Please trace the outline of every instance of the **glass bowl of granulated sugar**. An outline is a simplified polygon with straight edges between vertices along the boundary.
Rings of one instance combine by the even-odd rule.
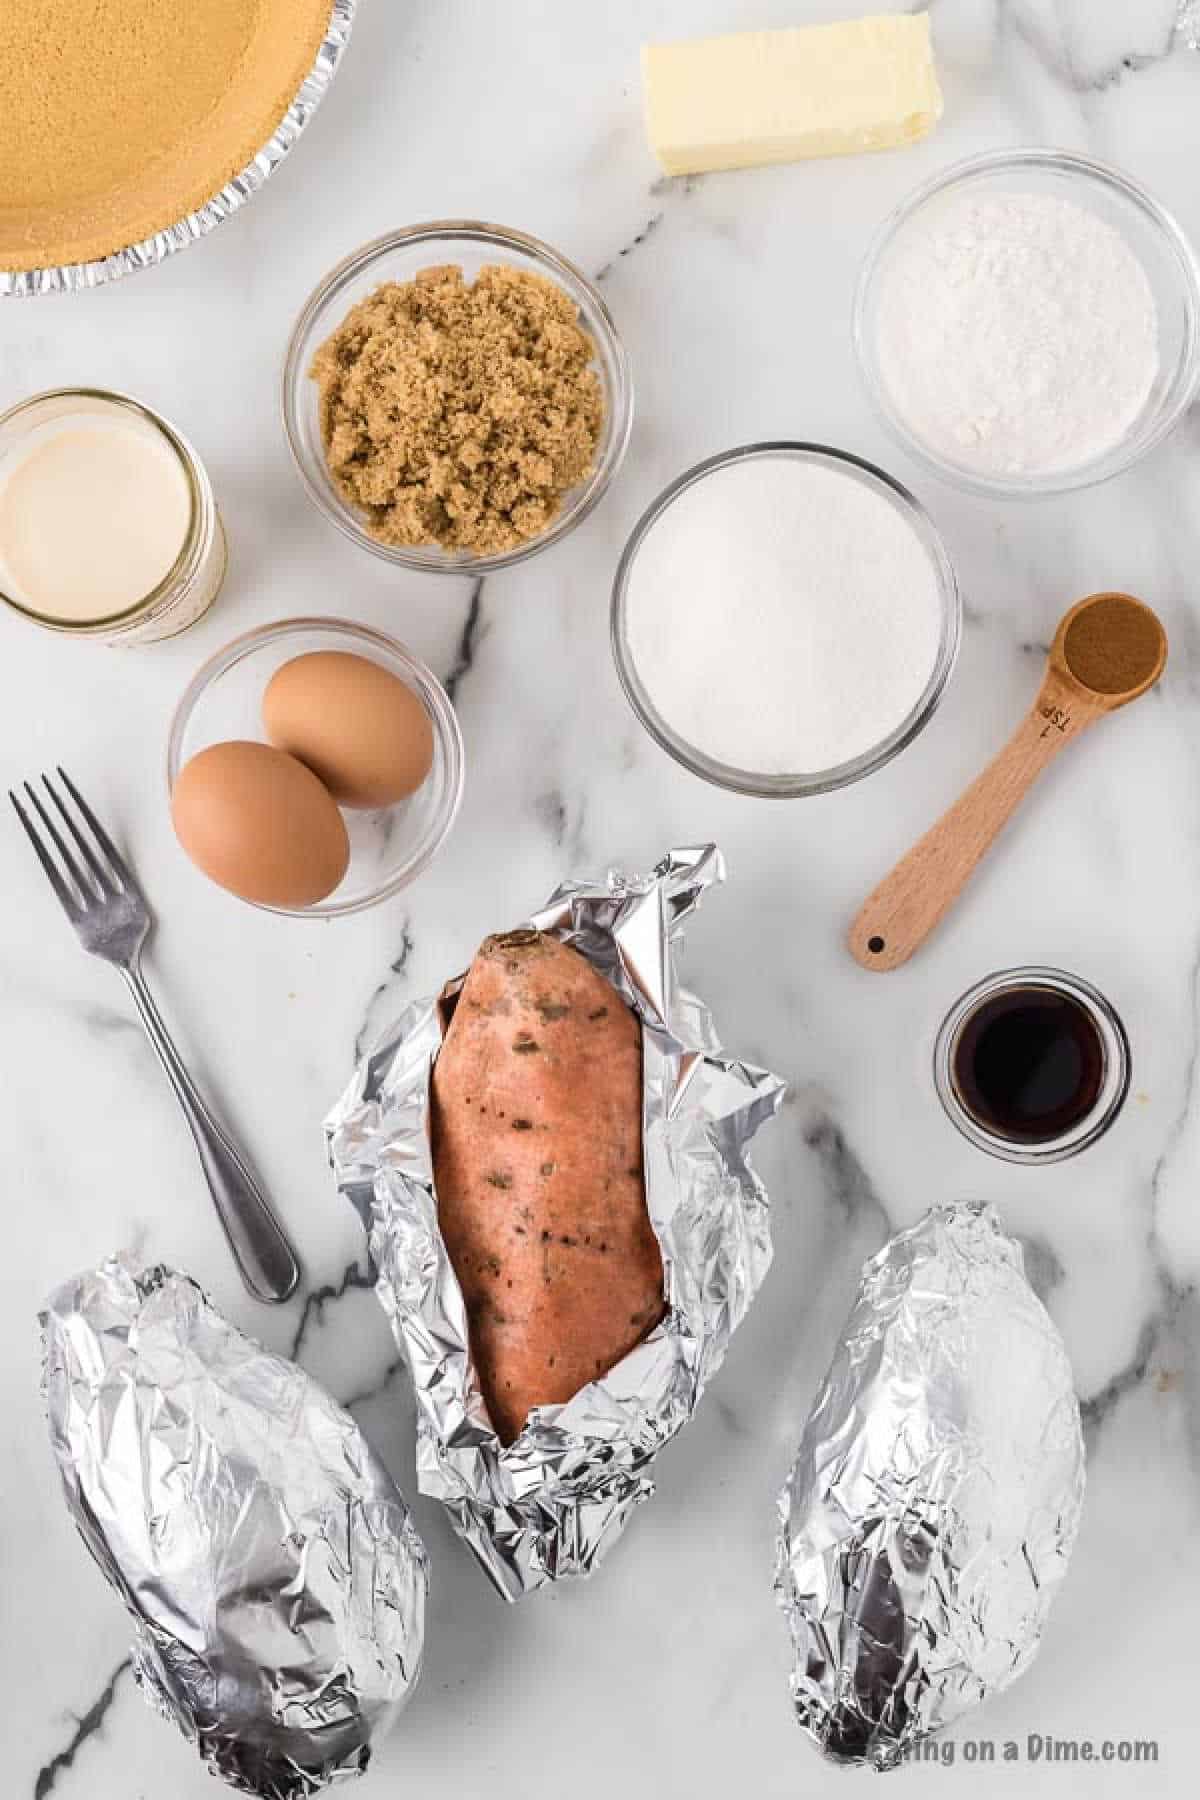
[[[792,798],[828,792],[874,772],[912,741],[933,715],[952,673],[961,632],[961,600],[950,558],[932,522],[912,495],[877,467],[847,453],[810,443],[768,442],[735,449],[690,468],[667,488],[640,519],[619,562],[612,598],[612,644],[621,686],[645,729],[679,763],[710,782],[749,795]]]
[[[863,264],[855,301],[853,331],[860,372],[883,423],[909,452],[940,476],[976,492],[1029,498],[1091,485],[1128,467],[1166,437],[1191,402],[1200,378],[1200,272],[1187,240],[1171,216],[1123,173],[1086,158],[1043,148],[981,155],[958,164],[917,190],[884,225]]]

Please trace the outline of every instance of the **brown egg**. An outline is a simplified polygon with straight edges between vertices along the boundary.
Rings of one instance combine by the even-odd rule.
[[[260,742],[235,741],[216,744],[197,753],[179,772],[172,795],[172,816],[177,837],[189,857],[211,880],[244,899],[280,908],[312,905],[330,894],[342,880],[350,857],[345,822],[327,789],[308,768],[291,756]]]
[[[323,782],[339,803],[356,809],[390,806],[415,791],[427,777],[433,762],[434,742],[430,719],[420,699],[392,672],[368,658],[340,651],[319,651],[295,657],[277,670],[265,690],[261,712],[271,742],[304,762]]]

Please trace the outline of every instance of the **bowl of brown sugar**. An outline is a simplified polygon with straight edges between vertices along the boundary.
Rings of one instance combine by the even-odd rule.
[[[326,518],[361,547],[394,564],[418,569],[481,573],[515,563],[558,541],[593,509],[611,482],[624,455],[632,423],[633,397],[628,361],[608,308],[593,283],[548,245],[517,231],[477,222],[447,221],[398,230],[367,245],[340,263],[311,294],[292,333],[283,375],[283,415],[288,442],[307,493]]]

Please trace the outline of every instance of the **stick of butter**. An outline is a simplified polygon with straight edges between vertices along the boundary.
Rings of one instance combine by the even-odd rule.
[[[679,175],[901,146],[927,136],[943,112],[933,57],[928,13],[878,16],[840,23],[730,35],[687,43],[642,47],[642,63],[647,129],[651,148],[667,174]]]

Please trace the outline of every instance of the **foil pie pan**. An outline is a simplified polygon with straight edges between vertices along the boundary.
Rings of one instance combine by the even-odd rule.
[[[272,135],[248,164],[200,208],[139,242],[118,249],[99,259],[20,271],[0,271],[0,297],[18,297],[89,290],[161,262],[206,235],[253,197],[286,158],[327,92],[349,42],[359,0],[332,0],[330,20],[312,67]]]

